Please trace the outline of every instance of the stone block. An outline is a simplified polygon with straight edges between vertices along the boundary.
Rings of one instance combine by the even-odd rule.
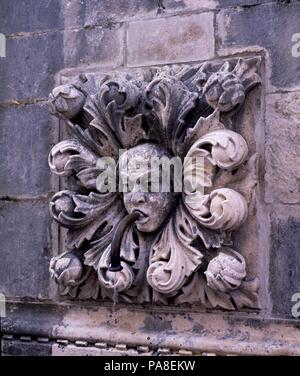
[[[131,22],[128,27],[127,44],[127,62],[128,66],[137,66],[168,63],[175,63],[211,59],[214,54],[214,42],[213,13],[203,13],[198,15],[180,16],[143,21]]]
[[[1,241],[0,286],[0,290],[7,298],[14,297],[21,297],[42,299],[46,298],[48,293],[49,275],[48,269],[51,251],[51,242],[50,221],[48,207],[48,202],[42,202],[31,201],[22,202],[6,201],[0,200],[0,237]]]
[[[266,101],[266,175],[265,173],[266,188],[265,197],[267,202],[279,202],[293,204],[300,203],[300,150],[299,146],[300,142],[300,92],[268,95]]]
[[[63,14],[61,11],[61,0],[49,0],[45,2],[38,0],[11,0],[7,1],[1,1],[0,26],[0,32],[6,35],[17,33],[43,31],[63,28],[64,24]]]
[[[11,106],[0,108],[0,147],[1,151],[0,166],[0,196],[7,196],[11,197],[24,196],[31,197],[46,194],[51,190],[50,176],[50,171],[48,165],[47,155],[51,148],[53,140],[53,134],[55,130],[53,126],[51,116],[48,112],[48,105],[42,105]]]
[[[298,266],[300,265],[300,239],[299,235],[300,231],[300,218],[298,206],[287,206],[283,207],[276,206],[273,210],[271,217],[271,241],[270,264],[270,289],[273,307],[273,313],[278,316],[286,316],[293,319],[292,312],[292,308],[295,302],[292,302],[292,296],[296,293],[300,293],[300,270]]]
[[[51,344],[45,344],[35,342],[31,342],[25,343],[18,340],[3,340],[2,347],[2,354],[5,356],[50,356],[52,353]]]
[[[2,87],[4,88],[0,93],[0,102],[10,102],[14,100],[21,100],[32,101],[33,98],[43,99],[47,98],[49,93],[55,85],[55,74],[64,68],[77,66],[83,64],[89,65],[95,63],[106,66],[117,66],[123,63],[123,51],[124,29],[119,25],[112,30],[100,28],[85,30],[58,32],[52,32],[26,37],[15,37],[7,39],[7,49],[6,53],[7,57],[0,60],[0,75],[2,79]]]
[[[17,99],[28,100],[35,98],[47,98],[50,91],[54,85],[54,75],[63,68],[63,33],[59,32],[53,32],[27,37],[7,38],[6,58],[0,58],[0,73],[1,81],[0,102],[9,102]]]
[[[83,64],[88,65],[96,63],[102,66],[120,66],[123,62],[124,50],[123,52],[124,36],[124,26],[117,24],[110,29],[99,27],[94,28],[89,30],[83,29],[76,31],[65,31],[64,36],[64,61],[65,67],[74,67]]]
[[[300,88],[300,75],[299,77],[300,58],[293,57],[292,51],[293,45],[292,37],[295,33],[299,33],[299,22],[300,2],[274,2],[272,3],[250,7],[240,7],[238,12],[236,8],[231,8],[220,11],[217,16],[217,33],[216,50],[219,55],[226,55],[241,49],[247,49],[254,46],[266,49],[267,53],[270,58],[270,66],[267,73],[269,77],[271,85],[268,90],[274,91],[277,88]]]

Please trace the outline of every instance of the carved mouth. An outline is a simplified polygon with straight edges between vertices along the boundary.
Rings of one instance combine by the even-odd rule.
[[[149,215],[140,210],[136,209],[133,211],[136,212],[140,215],[140,217],[136,222],[140,224],[143,224],[147,222],[149,218]]]

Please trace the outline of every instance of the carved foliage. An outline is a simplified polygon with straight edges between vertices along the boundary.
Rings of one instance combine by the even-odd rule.
[[[50,212],[57,222],[68,229],[67,252],[52,259],[50,267],[51,274],[60,286],[61,294],[82,299],[95,298],[111,298],[116,291],[119,295],[119,299],[128,302],[148,302],[151,298],[154,303],[199,304],[214,308],[235,309],[245,307],[257,308],[257,280],[247,281],[247,269],[242,250],[232,250],[231,233],[245,221],[248,213],[248,190],[245,198],[241,192],[225,186],[229,179],[220,178],[220,171],[230,172],[245,164],[249,154],[246,140],[239,134],[226,128],[221,119],[222,112],[234,113],[245,101],[246,93],[260,82],[258,72],[260,61],[257,57],[216,64],[207,63],[196,66],[175,66],[151,69],[128,74],[117,74],[105,78],[97,88],[83,76],[69,84],[55,88],[50,96],[50,111],[63,120],[71,132],[73,137],[54,146],[49,155],[49,164],[52,172],[61,176],[74,177],[79,191],[60,191],[51,199]],[[97,162],[99,157],[109,157],[118,162],[120,148],[130,149],[142,144],[143,148],[133,148],[133,159],[138,152],[151,155],[157,144],[169,154],[181,158],[186,169],[186,159],[204,158],[204,164],[199,167],[203,175],[203,185],[191,191],[184,187],[183,191],[175,196],[161,193],[131,193],[126,196],[118,192],[102,193],[97,190],[97,178],[105,168]],[[120,245],[120,271],[109,270],[112,256],[112,243],[118,225],[132,208],[147,213],[125,230]],[[158,212],[164,215],[159,221],[150,221]],[[155,212],[150,208],[162,206],[167,209]],[[246,175],[251,170],[243,167]]]

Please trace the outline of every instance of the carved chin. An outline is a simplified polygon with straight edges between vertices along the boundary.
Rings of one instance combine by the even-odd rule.
[[[161,223],[161,221],[157,221],[152,219],[148,217],[149,218],[146,218],[136,222],[136,226],[139,231],[142,232],[148,233],[152,232],[156,230],[160,227]]]

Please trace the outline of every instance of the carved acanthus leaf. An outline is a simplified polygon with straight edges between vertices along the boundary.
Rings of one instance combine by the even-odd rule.
[[[97,162],[97,156],[92,152],[83,146],[75,139],[69,139],[61,142],[53,147],[49,155],[49,165],[53,173],[62,176],[68,176],[75,175],[83,187],[92,190],[96,190],[96,179],[102,171],[96,166]]]
[[[198,97],[198,93],[190,92],[188,89],[182,82],[177,80],[172,77],[163,77],[154,79],[146,89],[145,95],[147,103],[159,120],[162,127],[164,143],[176,155],[180,151],[185,134],[185,123],[187,114],[196,106],[196,101]]]
[[[70,191],[62,191],[53,196],[50,205],[50,211],[53,217],[59,224],[72,230],[69,234],[69,242],[71,247],[79,248],[85,240],[91,240],[96,231],[109,221],[109,217],[111,218],[112,224],[117,224],[125,214],[125,211],[120,197],[113,193],[103,194],[99,194],[92,192],[88,196],[80,195]],[[109,216],[107,215],[109,210]]]
[[[243,281],[238,289],[232,291],[224,292],[214,290],[207,285],[205,278],[200,272],[196,272],[193,276],[189,284],[188,284],[182,288],[182,293],[175,300],[175,304],[182,304],[186,303],[191,304],[198,304],[204,306],[204,307],[219,308],[230,310],[240,309],[245,307],[254,308],[259,308],[258,295],[258,279],[256,278],[252,280]]]
[[[233,170],[244,162],[248,154],[248,147],[246,142],[242,136],[235,132],[227,129],[220,129],[208,133],[202,137],[192,145],[186,156],[188,158],[197,157],[198,150],[209,150],[210,155],[207,157],[212,164],[217,166],[222,169]]]
[[[199,119],[193,128],[189,128],[186,133],[186,136],[184,142],[187,151],[191,148],[194,143],[195,143],[202,137],[208,133],[216,130],[225,129],[225,127],[220,120],[218,111],[214,111],[212,114],[205,118],[201,117]]]
[[[248,154],[248,148],[246,143],[242,136],[232,131],[224,129],[220,129],[208,133],[193,144],[187,154],[186,159],[188,161],[198,158],[204,158],[204,168],[202,172],[203,180],[203,187],[195,187],[195,189],[184,189],[183,200],[191,215],[202,225],[212,229],[227,230],[231,230],[243,223],[248,214],[247,204],[243,196],[234,190],[226,188],[217,189],[208,194],[204,194],[206,189],[212,186],[215,173],[214,165],[222,169],[233,170],[242,164],[245,160]]]
[[[170,220],[160,237],[153,246],[153,252],[147,274],[147,280],[153,289],[163,294],[174,295],[184,284],[189,276],[200,266],[203,255],[200,250],[193,247],[192,243],[200,233],[199,229],[194,222],[182,204],[180,204],[175,215]]]
[[[241,225],[246,219],[248,212],[246,201],[242,195],[232,189],[222,188],[211,192],[211,194],[202,196],[200,198],[198,194],[184,196],[184,202],[186,207],[194,219],[196,219],[199,224],[208,228],[218,230],[227,230],[231,231]]]

